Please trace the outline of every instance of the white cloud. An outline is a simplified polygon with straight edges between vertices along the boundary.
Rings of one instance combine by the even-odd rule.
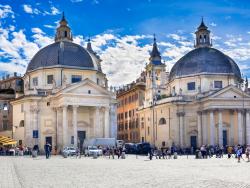
[[[32,8],[32,6],[28,4],[24,4],[23,7],[24,11],[28,14],[40,14],[41,12],[36,8]]]
[[[61,13],[56,7],[52,6],[49,8],[51,9],[50,12],[46,11],[43,12],[43,15],[56,15]]]
[[[10,5],[1,5],[0,3],[0,18],[4,19],[5,18],[9,17],[9,16],[14,19],[15,18],[14,13],[12,10],[12,9]]]
[[[23,7],[24,11],[28,14],[45,15],[55,15],[60,14],[60,12],[55,6],[51,5],[50,7],[50,11],[42,11],[36,8],[35,8],[28,4],[24,4]]]
[[[39,28],[33,28],[30,30],[34,33],[39,34],[44,34],[44,32]]]
[[[60,12],[56,7],[52,6],[51,9],[51,15],[55,15],[60,14]]]
[[[209,24],[210,26],[215,27],[217,26],[217,24],[213,22]]]
[[[44,27],[54,29],[56,28],[56,26],[45,24]]]
[[[173,39],[177,41],[181,40],[185,40],[186,38],[186,37],[176,34],[168,34],[167,37]]]
[[[32,9],[31,5],[28,5],[24,4],[23,7],[25,12],[31,14],[33,13],[33,9]]]
[[[121,37],[112,35],[107,38],[114,40],[113,44],[109,46],[104,50],[99,52],[102,60],[102,67],[103,71],[107,74],[109,81],[110,85],[116,85],[116,86],[131,82],[137,78],[144,66],[147,61],[148,63],[149,54],[149,50],[151,50],[153,46],[149,45],[139,46],[138,43],[134,41],[135,39],[140,40],[146,37],[143,35],[129,36]],[[100,44],[107,43],[102,41],[101,42],[97,42],[94,44]],[[98,50],[99,46],[95,46]],[[103,37],[98,36],[99,39]]]
[[[71,0],[72,3],[76,3],[81,2],[84,0]]]

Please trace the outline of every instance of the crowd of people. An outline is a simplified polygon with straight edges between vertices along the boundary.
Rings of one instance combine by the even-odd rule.
[[[152,160],[154,156],[157,159],[177,159],[178,155],[187,155],[187,157],[190,155],[194,155],[196,159],[206,159],[214,157],[218,158],[222,158],[226,153],[228,159],[233,158],[237,158],[237,162],[245,161],[250,162],[250,145],[244,146],[239,145],[233,146],[212,146],[202,145],[201,147],[196,149],[192,148],[181,148],[174,146],[167,148],[168,147],[163,147],[159,149],[155,147],[153,147],[149,150],[148,155],[149,159]],[[20,146],[18,147],[0,147],[0,155],[17,155],[21,156],[26,155],[36,155],[36,157],[39,152],[39,146],[35,144],[33,148]],[[125,151],[126,151],[124,147],[107,147],[102,149],[103,156],[105,156],[114,159],[116,155],[118,159],[125,158]],[[44,148],[46,159],[49,159],[51,156],[52,147],[49,143],[45,143]],[[76,157],[81,157],[81,150],[76,148]],[[243,158],[245,154],[245,159]]]
[[[214,156],[217,158],[221,158],[226,154],[229,159],[233,157],[238,159],[238,163],[242,160],[240,159],[244,160],[243,156],[245,153],[245,155],[247,162],[250,162],[249,156],[250,154],[250,145],[244,146],[239,145],[233,146],[225,146],[227,147],[221,146],[211,146],[203,145],[199,148],[195,149],[191,147],[192,148],[181,148],[174,146],[173,146],[169,148],[165,148],[163,147],[159,149],[157,148],[153,148],[150,150],[148,155],[150,160],[152,160],[154,156],[157,159],[170,159],[172,158],[177,159],[178,154],[179,155],[195,155],[196,160],[197,159],[204,159],[211,158]]]

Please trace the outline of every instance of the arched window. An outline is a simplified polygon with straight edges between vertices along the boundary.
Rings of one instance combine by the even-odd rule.
[[[24,120],[21,120],[19,124],[19,127],[24,127]]]
[[[64,31],[64,37],[67,37],[67,31]]]
[[[163,125],[166,124],[166,119],[165,118],[161,118],[159,121],[159,125]]]

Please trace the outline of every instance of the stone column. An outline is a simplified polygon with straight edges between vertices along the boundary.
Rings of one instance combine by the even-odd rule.
[[[105,107],[105,125],[104,134],[105,138],[109,138],[110,134],[110,127],[109,122],[110,124],[109,117],[109,107]]]
[[[214,146],[215,144],[215,135],[214,137],[215,133],[214,118],[214,112],[212,109],[210,112],[210,145]]]
[[[242,110],[239,109],[237,112],[238,116],[238,144],[242,145],[243,143],[243,134],[242,119]]]
[[[223,144],[223,130],[222,123],[223,125],[222,114],[222,110],[219,110],[218,117],[218,142],[219,146],[222,146]]]
[[[242,145],[243,143],[243,134],[242,119],[242,111],[240,110],[238,110],[238,144]]]
[[[202,131],[201,120],[202,112],[200,111],[197,112],[197,116],[198,120],[197,118],[197,124],[198,138],[198,146],[199,148],[202,144]]]
[[[73,108],[73,132],[74,136],[73,134],[74,138],[74,146],[77,147],[78,145],[77,144],[78,140],[77,133],[77,110],[78,106],[74,105]]]
[[[185,113],[183,112],[178,112],[177,115],[179,118],[179,141],[180,147],[183,147],[184,145],[184,141],[183,143],[184,139],[184,117]]]
[[[100,123],[100,107],[97,106],[95,109],[95,118],[94,133],[94,137],[101,137],[100,130],[101,130]]]
[[[67,110],[67,106],[63,106],[63,124],[62,122],[63,126],[63,147],[67,146],[68,144],[68,136],[67,138],[68,130],[68,125]]]
[[[53,108],[54,115],[54,119],[53,126],[55,129],[55,135],[54,133],[55,136],[53,140],[54,144],[54,146],[56,146],[58,150],[58,112],[57,108]]]
[[[246,112],[246,144],[249,145],[250,145],[250,110],[249,108]]]
[[[38,115],[39,111],[38,106],[33,106],[32,110],[33,114],[33,129],[31,130],[37,130],[38,132],[38,138],[35,138],[34,143],[34,144],[39,145],[40,149],[41,147],[43,144],[44,143],[39,143],[39,140],[42,140],[40,139],[41,137],[41,132],[39,124],[39,120],[37,119],[39,119]]]
[[[207,127],[207,116],[205,111],[203,111],[202,114],[202,131],[203,145],[206,145],[208,141],[207,140],[207,132],[208,134]]]
[[[233,146],[234,144],[234,110],[230,110],[230,145]]]

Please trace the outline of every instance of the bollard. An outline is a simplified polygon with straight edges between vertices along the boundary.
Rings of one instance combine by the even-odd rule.
[[[37,157],[37,152],[38,151],[34,150],[32,152],[32,157],[35,158]]]
[[[177,159],[177,152],[174,152],[174,159]]]
[[[122,152],[121,157],[123,159],[125,159],[125,152]]]
[[[94,152],[93,155],[93,159],[97,159],[98,155],[97,156],[97,152]]]

